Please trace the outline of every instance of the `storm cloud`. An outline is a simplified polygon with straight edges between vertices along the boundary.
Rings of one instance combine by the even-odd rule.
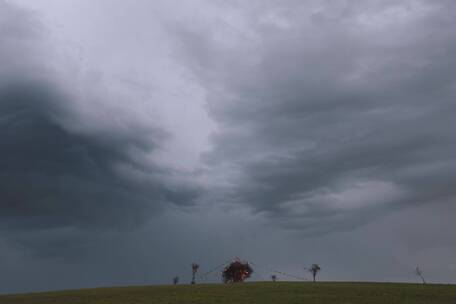
[[[225,170],[231,174],[226,190],[227,198],[234,203],[249,206],[255,212],[263,213],[285,226],[311,234],[352,228],[395,210],[421,204],[435,204],[453,199],[455,194],[455,134],[453,130],[455,107],[455,58],[454,5],[448,2],[430,3],[425,1],[387,2],[348,2],[343,5],[316,1],[281,3],[273,2],[227,5],[229,13],[218,15],[220,26],[205,31],[200,28],[181,28],[176,31],[181,38],[185,56],[191,56],[193,69],[207,89],[210,115],[219,123],[219,130],[212,135],[213,150],[204,157],[214,171]]]
[[[185,283],[192,262],[201,263],[203,272],[235,256],[305,277],[304,267],[316,262],[323,264],[322,280],[414,281],[413,269],[419,264],[433,282],[454,282],[456,267],[453,217],[456,192],[456,136],[454,130],[456,83],[456,5],[451,1],[152,1],[101,0],[97,1],[0,0],[0,265],[7,280],[0,288],[4,292],[133,284],[167,283],[178,274]],[[255,281],[269,278],[268,270],[255,269]],[[218,276],[207,280],[218,283]]]
[[[0,15],[2,32],[0,38],[2,49],[0,64],[3,68],[0,86],[0,136],[1,140],[0,165],[1,218],[3,227],[13,228],[42,229],[60,227],[74,227],[88,229],[92,226],[100,228],[135,227],[163,208],[164,204],[190,205],[198,192],[198,187],[181,182],[174,176],[176,172],[151,160],[149,156],[168,138],[168,133],[159,127],[136,120],[123,119],[125,111],[119,116],[119,110],[100,107],[99,98],[109,98],[100,94],[92,96],[90,91],[84,95],[68,89],[68,84],[58,78],[60,73],[46,60],[52,60],[41,53],[44,42],[42,25],[25,11],[12,7],[2,1]],[[92,86],[103,84],[95,81]]]

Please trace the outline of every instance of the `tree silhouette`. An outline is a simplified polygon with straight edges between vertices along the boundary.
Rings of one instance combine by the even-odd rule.
[[[418,265],[415,270],[416,275],[419,276],[422,280],[423,284],[426,284],[426,282],[423,276],[421,269],[420,269]]]
[[[195,284],[196,283],[195,281],[195,277],[198,270],[200,266],[196,263],[192,263],[192,279],[191,284]]]
[[[277,280],[277,276],[275,275],[271,275],[271,278],[273,282],[276,282]]]
[[[317,281],[316,280],[316,277],[317,273],[321,271],[321,267],[317,264],[312,264],[310,268],[307,270],[312,274],[313,278],[313,282]]]
[[[250,277],[253,272],[253,270],[249,264],[245,262],[241,262],[240,260],[235,260],[227,266],[225,268],[222,273],[222,278],[224,283],[231,283],[242,282],[246,279]]]
[[[177,285],[179,281],[179,277],[177,276],[173,278],[173,284],[176,285]]]

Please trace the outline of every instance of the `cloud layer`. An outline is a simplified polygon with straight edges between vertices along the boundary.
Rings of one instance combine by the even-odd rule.
[[[178,176],[176,171],[154,161],[152,156],[167,139],[167,132],[154,124],[129,115],[128,110],[117,105],[109,95],[103,94],[102,79],[80,88],[75,78],[70,85],[69,79],[61,79],[62,69],[58,70],[49,62],[53,57],[44,57],[45,39],[41,24],[25,11],[14,8],[2,1],[0,12],[1,29],[0,42],[3,47],[0,56],[0,64],[3,68],[0,80],[0,135],[1,139],[0,168],[1,217],[3,227],[31,228],[74,227],[88,229],[92,226],[100,228],[134,227],[154,216],[166,204],[191,205],[199,189]],[[102,100],[111,99],[110,105]]]
[[[425,1],[347,3],[343,5],[313,1],[287,3],[265,2],[250,4],[227,5],[215,18],[213,26],[206,28],[186,27],[176,31],[183,42],[183,54],[190,56],[193,69],[207,89],[210,114],[220,126],[211,139],[215,148],[206,157],[215,172],[220,170],[231,175],[227,192],[231,201],[265,213],[285,226],[311,233],[350,228],[383,214],[412,205],[427,203],[436,203],[454,198],[456,138],[452,129],[455,110],[455,33],[453,29],[454,5],[449,2],[430,3]]]
[[[189,278],[189,265],[196,260],[205,270],[235,256],[304,276],[304,266],[317,262],[324,265],[323,280],[414,280],[413,269],[419,263],[433,281],[451,281],[455,277],[454,208],[456,169],[456,137],[453,130],[456,88],[456,32],[454,28],[456,7],[453,1],[213,1],[123,1],[119,0],[79,1],[15,0],[24,7],[0,0],[0,265],[7,282],[0,287],[0,292],[130,284],[169,283],[172,277]],[[268,279],[268,270],[255,269],[255,279]]]

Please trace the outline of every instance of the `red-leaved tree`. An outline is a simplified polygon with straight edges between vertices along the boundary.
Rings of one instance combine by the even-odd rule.
[[[236,260],[232,262],[227,266],[226,266],[222,273],[222,278],[224,283],[229,283],[244,282],[244,280],[250,277],[253,272],[253,270],[250,265],[246,262],[241,262],[240,260]]]

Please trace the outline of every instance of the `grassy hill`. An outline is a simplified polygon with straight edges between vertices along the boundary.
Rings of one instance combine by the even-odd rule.
[[[435,303],[444,304],[456,304],[456,285],[429,285],[381,283],[336,283],[260,282],[228,285],[221,284],[164,286],[146,286],[77,290],[0,296],[0,304],[147,304],[190,304],[194,303],[205,304],[222,303],[251,304],[277,304],[308,303],[331,304],[342,303],[363,304],[370,303],[431,304]]]

